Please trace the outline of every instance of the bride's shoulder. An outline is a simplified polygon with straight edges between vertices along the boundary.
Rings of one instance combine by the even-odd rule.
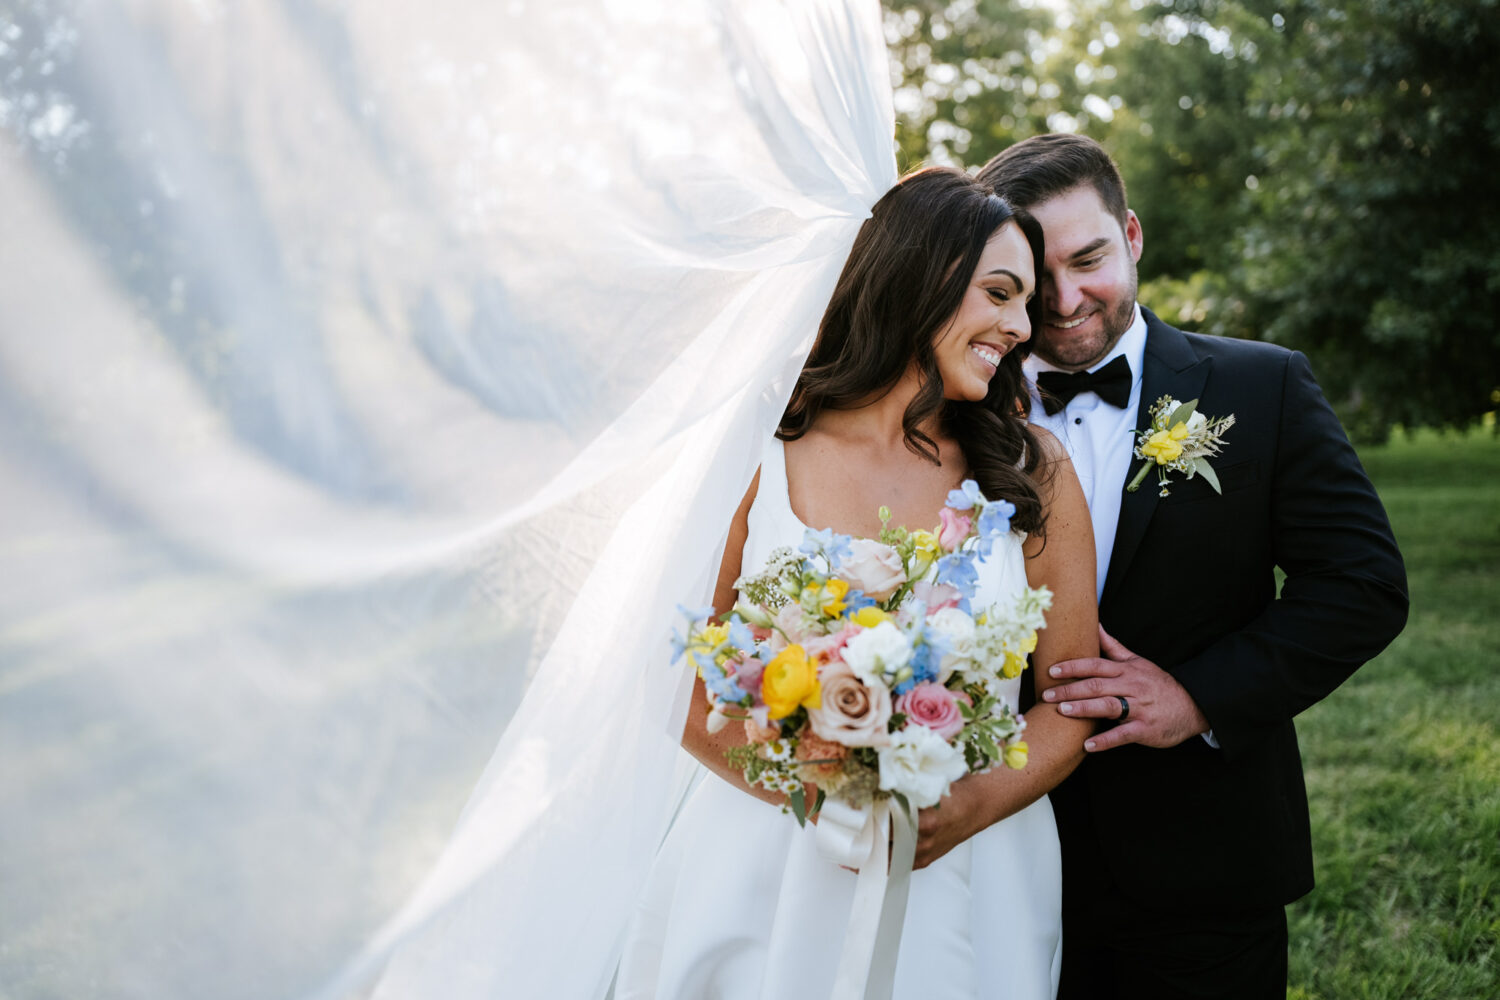
[[[1034,424],[1029,424],[1029,431],[1039,447],[1041,462],[1048,463],[1070,461],[1067,451],[1059,439],[1052,432],[1041,426]]]
[[[1045,507],[1050,507],[1056,496],[1059,486],[1077,486],[1077,479],[1069,454],[1059,438],[1046,429],[1033,424],[1028,427],[1038,453],[1035,464],[1031,467],[1030,475],[1038,490]]]

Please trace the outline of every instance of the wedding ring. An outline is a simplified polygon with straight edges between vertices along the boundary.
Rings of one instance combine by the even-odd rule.
[[[1121,710],[1120,714],[1117,718],[1117,723],[1122,723],[1128,718],[1130,711],[1130,707],[1129,703],[1125,697],[1117,695],[1116,697],[1120,704]]]

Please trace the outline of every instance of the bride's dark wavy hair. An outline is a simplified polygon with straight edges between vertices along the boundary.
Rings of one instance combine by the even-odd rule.
[[[891,390],[915,361],[921,386],[902,417],[906,447],[938,464],[938,446],[920,427],[935,417],[960,446],[970,474],[989,498],[1005,498],[1016,506],[1015,527],[1033,534],[1042,531],[1044,516],[1036,482],[1043,455],[1026,421],[1029,396],[1021,367],[1027,344],[1006,352],[982,402],[945,400],[933,343],[958,311],[989,237],[1002,225],[1015,220],[1029,242],[1039,277],[1045,249],[1040,224],[959,170],[930,167],[908,175],[878,201],[857,236],[779,426],[777,437],[792,441],[804,435],[822,410],[851,408]],[[1033,330],[1039,329],[1041,295],[1026,306]]]

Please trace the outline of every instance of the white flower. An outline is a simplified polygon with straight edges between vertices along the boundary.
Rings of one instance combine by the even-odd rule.
[[[927,623],[931,631],[947,644],[950,652],[942,658],[938,683],[945,683],[955,669],[960,669],[972,659],[975,653],[976,626],[972,616],[957,608],[944,608],[928,618]]]
[[[838,575],[846,580],[852,588],[859,589],[874,600],[883,601],[896,591],[907,580],[904,564],[900,555],[893,547],[871,539],[854,539],[850,544],[851,555],[840,564]]]
[[[1208,421],[1205,415],[1195,410],[1186,423],[1189,437],[1193,437],[1206,429]]]
[[[859,633],[851,638],[842,652],[842,657],[860,679],[868,683],[887,684],[887,677],[892,677],[910,662],[912,651],[911,641],[895,624],[887,621]]]
[[[890,745],[878,750],[880,788],[887,791],[900,792],[914,808],[925,808],[936,804],[948,791],[950,785],[967,773],[968,769],[961,752],[935,732],[922,726],[911,726],[892,734]]]

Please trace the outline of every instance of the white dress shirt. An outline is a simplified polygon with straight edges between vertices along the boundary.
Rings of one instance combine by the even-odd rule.
[[[1022,366],[1032,385],[1031,422],[1055,435],[1063,444],[1071,458],[1090,511],[1096,549],[1097,597],[1102,597],[1111,552],[1114,543],[1124,488],[1131,470],[1137,412],[1141,401],[1146,324],[1137,304],[1133,322],[1111,352],[1088,370],[1095,371],[1122,354],[1130,366],[1132,383],[1129,402],[1123,410],[1105,403],[1092,390],[1079,393],[1054,415],[1046,414],[1035,391],[1036,373],[1061,370],[1031,354]]]
[[[1145,321],[1137,303],[1132,324],[1116,344],[1113,350],[1088,370],[1095,371],[1122,355],[1130,366],[1132,383],[1129,401],[1123,411],[1103,402],[1092,390],[1080,393],[1054,415],[1046,414],[1035,388],[1037,372],[1062,370],[1032,355],[1022,365],[1032,387],[1031,423],[1049,430],[1063,443],[1070,456],[1089,508],[1096,547],[1096,599],[1102,596],[1117,528],[1125,484],[1134,459],[1136,417],[1141,401],[1146,333]],[[1201,737],[1213,748],[1220,749],[1211,729]]]

